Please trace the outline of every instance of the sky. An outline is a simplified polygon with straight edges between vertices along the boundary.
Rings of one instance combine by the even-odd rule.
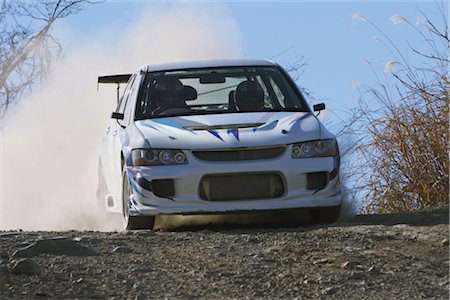
[[[86,6],[84,10],[61,21],[60,28],[64,28],[66,34],[62,38],[64,50],[68,52],[72,51],[85,41],[105,33],[121,35],[123,29],[140,17],[144,11],[168,9],[172,4],[200,11],[204,6],[218,6],[229,14],[237,24],[244,57],[270,59],[285,66],[301,61],[307,63],[297,82],[311,94],[310,103],[326,102],[327,108],[333,113],[329,116],[333,122],[346,118],[346,114],[355,104],[355,85],[371,86],[377,83],[376,75],[384,77],[383,70],[386,63],[395,58],[384,44],[385,40],[380,32],[366,22],[356,21],[352,18],[354,13],[359,13],[375,24],[394,41],[402,53],[408,53],[410,45],[420,48],[421,42],[414,30],[406,24],[395,24],[389,19],[394,15],[402,15],[413,23],[424,13],[432,20],[442,20],[435,1],[392,1],[388,2],[376,1],[289,1],[285,2],[255,1],[243,1],[213,2],[207,1],[168,3],[168,1],[121,1],[107,0],[100,3]],[[420,63],[420,58],[408,56],[412,64]],[[130,65],[128,72],[132,72],[141,66]],[[447,0],[443,6],[449,6]]]

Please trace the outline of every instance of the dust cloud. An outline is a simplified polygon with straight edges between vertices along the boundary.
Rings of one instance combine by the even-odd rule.
[[[117,230],[116,225],[105,220],[98,212],[96,200],[98,147],[101,136],[109,121],[109,115],[115,108],[115,86],[103,87],[97,92],[97,76],[102,75],[133,72],[143,65],[170,61],[215,58],[234,58],[243,57],[238,26],[224,5],[197,5],[175,4],[167,8],[147,8],[132,24],[118,32],[117,28],[112,32],[106,30],[93,39],[86,40],[55,63],[46,81],[8,113],[1,126],[1,167],[0,230]]]

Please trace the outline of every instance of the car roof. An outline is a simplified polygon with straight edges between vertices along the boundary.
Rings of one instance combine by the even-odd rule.
[[[225,67],[229,67],[268,66],[277,66],[274,62],[268,60],[248,59],[217,59],[213,60],[200,60],[184,61],[174,62],[159,64],[153,64],[145,66],[141,68],[141,72],[145,72],[166,71],[188,69],[202,68]]]

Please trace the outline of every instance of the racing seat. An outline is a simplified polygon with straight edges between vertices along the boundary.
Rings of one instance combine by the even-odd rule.
[[[154,110],[152,111],[152,115],[158,115],[162,113],[170,110],[173,112],[177,111],[190,110],[189,106],[185,103],[185,87],[178,78],[169,78],[159,78],[154,86],[153,92],[156,106]]]
[[[264,92],[260,85],[253,81],[243,81],[237,86],[236,91],[234,97],[236,107],[238,111],[259,111],[264,110]]]
[[[237,110],[235,104],[235,91],[233,90],[234,91],[230,91],[228,97],[228,111],[232,112],[236,112]]]

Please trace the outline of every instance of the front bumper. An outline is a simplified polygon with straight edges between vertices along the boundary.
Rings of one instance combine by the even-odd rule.
[[[130,215],[188,214],[205,213],[216,213],[238,211],[273,210],[295,208],[335,206],[341,204],[341,196],[338,171],[338,159],[334,157],[292,159],[290,146],[282,155],[276,158],[270,159],[239,161],[215,162],[199,160],[189,152],[185,151],[189,163],[185,165],[173,165],[150,167],[126,167],[133,191],[129,201]],[[280,197],[268,199],[237,200],[229,201],[210,201],[201,199],[199,193],[201,180],[205,175],[216,174],[238,174],[240,173],[277,173],[282,176],[284,184],[284,194]],[[148,183],[160,179],[173,179],[175,193],[173,197],[158,197],[152,192]],[[327,184],[323,189],[317,190],[307,189],[307,173],[328,172],[330,176]]]

